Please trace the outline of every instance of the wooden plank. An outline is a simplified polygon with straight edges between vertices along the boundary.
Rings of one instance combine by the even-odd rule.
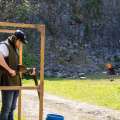
[[[18,103],[18,120],[21,120],[22,112],[22,106],[21,108],[22,104],[21,91],[22,90],[19,90],[19,94]],[[22,55],[23,51],[22,44],[19,49],[19,64],[22,64]],[[22,79],[22,74],[20,74],[20,75]]]
[[[4,29],[0,29],[0,33],[13,33],[17,30],[12,30]]]
[[[4,26],[13,27],[26,28],[30,28],[34,29],[38,27],[36,26],[39,26],[39,24],[30,24],[18,23],[4,22],[0,22],[0,26],[6,27]]]
[[[39,88],[35,86],[36,87],[32,86],[0,86],[0,90],[35,90]]]
[[[22,56],[23,50],[23,46],[21,44],[21,47],[19,49],[19,64],[22,64]]]
[[[39,29],[41,33],[41,37],[40,42],[41,40],[40,44],[41,42],[40,46],[41,44],[40,57],[40,99],[39,114],[39,120],[43,120],[43,114],[44,100],[44,57],[45,43],[45,26],[41,26],[43,27]]]
[[[22,109],[21,105],[22,107],[22,102],[21,98],[22,100],[21,94],[21,90],[19,90],[18,105],[18,120],[21,120],[22,111],[21,107]]]

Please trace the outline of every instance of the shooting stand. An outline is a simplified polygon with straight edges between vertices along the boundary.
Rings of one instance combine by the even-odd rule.
[[[43,104],[44,96],[43,98],[44,94],[44,57],[45,41],[45,25],[41,24],[25,24],[6,22],[0,22],[0,27],[7,27],[22,28],[36,29],[40,34],[40,84],[39,82],[40,88],[40,97],[39,101],[40,99],[39,104],[39,119],[37,120],[43,120]],[[0,90],[19,90],[20,92],[18,104],[18,120],[21,120],[21,90],[37,90],[38,88],[39,87],[27,86],[28,87],[20,86],[0,86]],[[0,29],[0,32],[3,33],[14,33],[15,31],[16,30],[4,29]],[[19,63],[22,64],[22,46],[19,51]]]

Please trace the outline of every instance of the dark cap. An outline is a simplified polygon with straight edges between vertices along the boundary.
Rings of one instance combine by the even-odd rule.
[[[19,39],[20,39],[21,42],[25,44],[29,43],[28,42],[26,39],[26,37],[23,31],[19,30],[15,30],[17,31],[13,34]]]

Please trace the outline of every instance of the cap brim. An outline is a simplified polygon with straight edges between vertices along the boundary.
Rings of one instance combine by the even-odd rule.
[[[29,41],[25,40],[20,42],[24,43],[22,44],[28,44],[28,42]]]
[[[28,41],[26,40],[24,40],[24,44],[28,44]]]

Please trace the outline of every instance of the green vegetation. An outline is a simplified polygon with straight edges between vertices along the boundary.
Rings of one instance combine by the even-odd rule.
[[[114,56],[114,61],[115,63],[119,63],[120,61],[120,56],[116,56],[118,55]]]
[[[15,120],[18,120],[18,116],[16,112],[15,115]],[[22,120],[26,120],[25,117],[22,117]]]
[[[92,75],[88,77],[89,78],[85,80],[75,79],[77,80],[58,78],[46,78],[45,83],[45,91],[51,94],[58,95],[58,96],[62,96],[65,98],[79,101],[89,103],[98,105],[103,106],[104,106],[115,109],[120,109],[120,83],[119,78],[115,78],[117,79],[113,82],[110,82],[107,78],[106,76],[97,76],[99,75],[92,76]],[[23,83],[26,85],[34,85],[33,81],[25,80]]]
[[[37,62],[37,60],[35,54],[34,54],[29,51],[30,49],[29,47],[29,49],[26,47],[24,47],[23,54],[23,64],[27,66],[28,67],[33,67],[33,64],[34,66]]]
[[[23,0],[25,1],[21,4],[23,5],[18,5],[16,8],[16,14],[20,20],[24,22],[25,21],[29,19],[28,14],[33,11],[32,10],[30,7],[30,5],[28,1],[29,0]]]
[[[57,95],[62,96],[66,98],[75,100],[84,102],[98,105],[103,106],[110,107],[108,108],[120,109],[120,81],[117,79],[116,81],[112,82],[104,78],[105,79],[99,79],[101,78],[95,79],[92,76],[90,79],[82,80],[76,79],[78,80],[61,79],[47,79],[45,83],[45,88],[46,92]],[[92,78],[94,79],[92,80],[91,78]]]
[[[94,40],[93,39],[92,37],[93,33],[93,26],[92,25],[94,24],[99,25],[100,21],[101,21],[102,15],[101,11],[102,1],[100,0],[87,0],[83,3],[81,13],[82,13],[85,19],[85,27],[84,31],[85,35],[85,40],[90,41]]]
[[[102,3],[101,0],[86,0],[84,4],[85,11],[84,12],[88,15],[89,15],[91,19],[91,17],[95,20],[96,18],[96,20],[101,17],[101,7]]]

